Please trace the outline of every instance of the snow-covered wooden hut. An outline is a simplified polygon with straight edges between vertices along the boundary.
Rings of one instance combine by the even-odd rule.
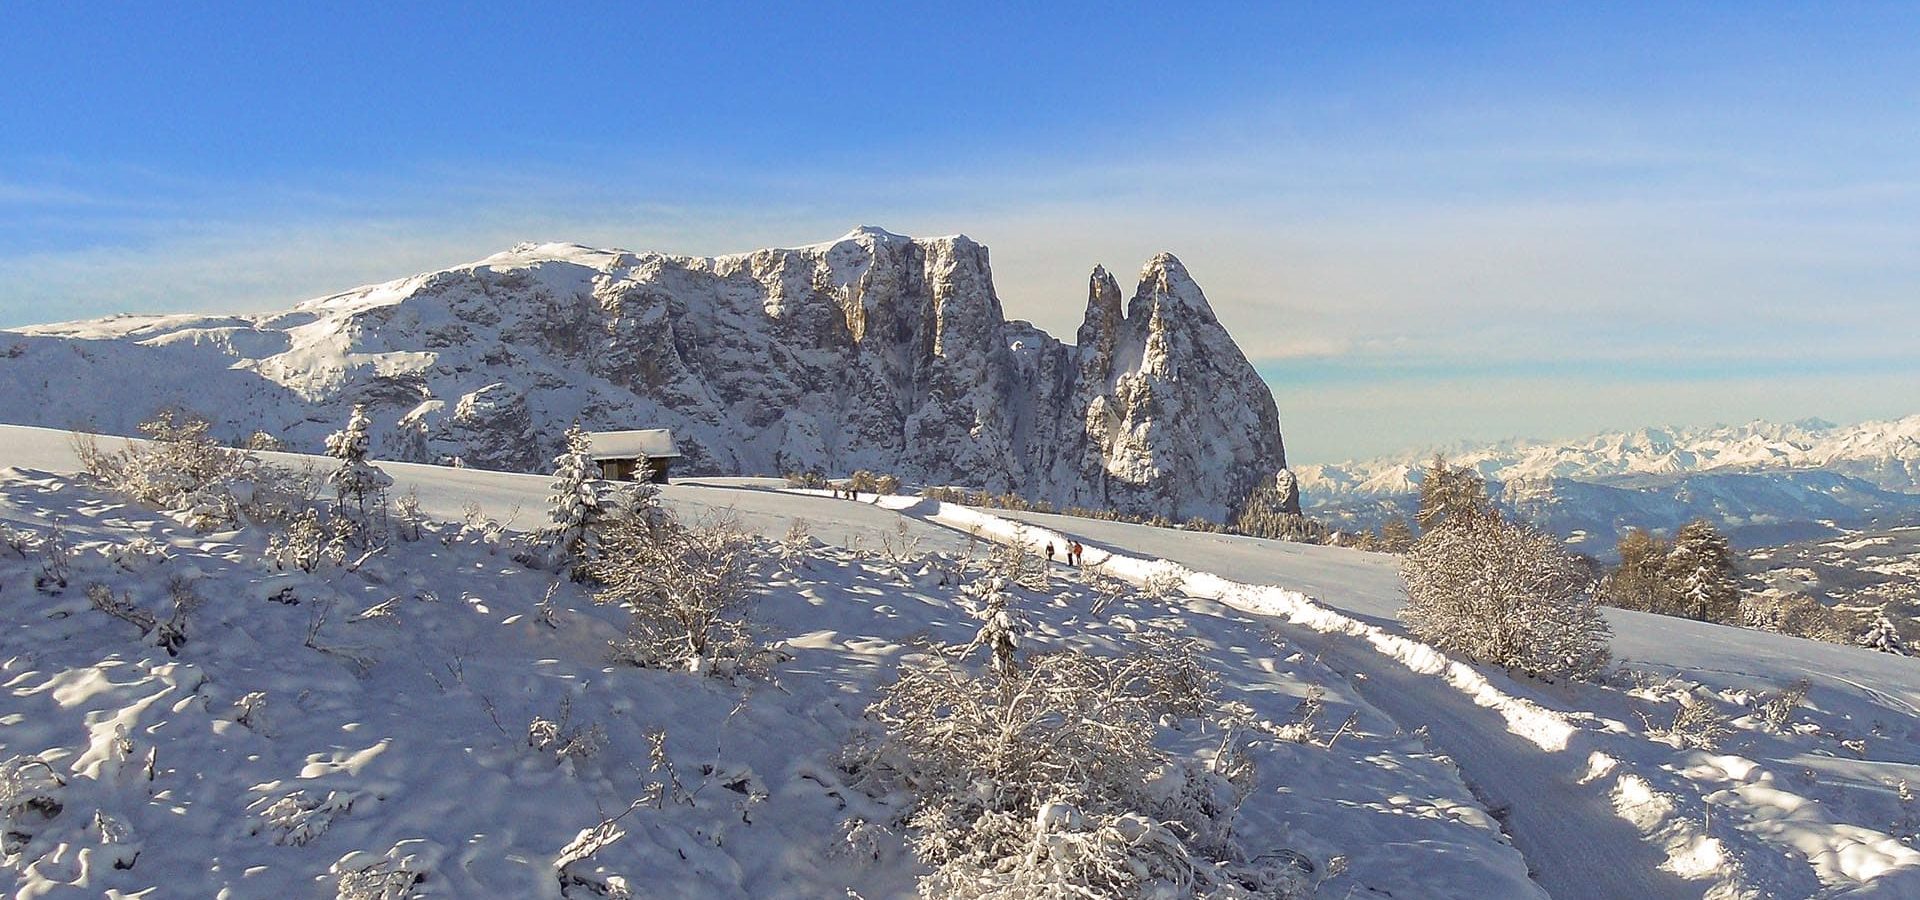
[[[643,429],[589,433],[590,456],[599,465],[602,477],[608,480],[666,482],[671,464],[681,456],[671,429]]]

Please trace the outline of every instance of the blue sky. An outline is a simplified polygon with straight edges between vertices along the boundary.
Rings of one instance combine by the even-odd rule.
[[[701,254],[823,240],[865,222],[912,234],[966,233],[989,244],[1007,312],[1070,336],[1095,262],[1124,273],[1163,248],[1179,253],[1275,390],[1295,460],[1320,461],[1467,438],[1570,436],[1606,427],[1813,416],[1844,420],[1920,411],[1920,6],[1429,4],[1207,4],[571,5],[564,10],[419,4],[122,4],[9,4],[0,33],[0,327],[129,311],[270,309],[334,290],[476,259],[523,239],[550,239]]]

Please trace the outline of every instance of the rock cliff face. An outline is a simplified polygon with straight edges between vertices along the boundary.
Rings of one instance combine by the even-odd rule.
[[[606,428],[674,427],[687,457],[676,473],[778,473],[798,469],[894,471],[911,480],[970,485],[1057,502],[1177,517],[1224,517],[1239,499],[1286,467],[1274,400],[1177,259],[1165,253],[1148,262],[1130,302],[1106,270],[1095,268],[1077,345],[1065,345],[1024,322],[1004,320],[984,247],[963,236],[917,240],[863,227],[827,244],[707,258],[596,250],[569,244],[524,245],[478,263],[310,301],[284,313],[243,317],[126,317],[0,333],[0,413],[7,421],[127,433],[158,405],[179,405],[210,416],[231,436],[266,429],[298,449],[315,449],[355,401],[369,404],[385,456],[424,462],[453,457],[487,467],[544,471],[568,422]]]

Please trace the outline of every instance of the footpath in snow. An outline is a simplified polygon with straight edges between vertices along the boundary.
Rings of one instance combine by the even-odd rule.
[[[1504,819],[1539,882],[1557,897],[1920,897],[1920,853],[1873,823],[1871,811],[1848,823],[1835,814],[1861,804],[1812,778],[1806,787],[1828,787],[1833,803],[1789,790],[1793,780],[1754,759],[1681,750],[1627,725],[1628,706],[1608,688],[1526,686],[1500,675],[1490,676],[1385,626],[1335,611],[1294,590],[1241,583],[1159,559],[1145,559],[1085,540],[1088,565],[1138,583],[1178,583],[1183,593],[1282,620],[1282,634],[1309,631],[1321,636],[1322,661],[1345,673],[1360,694],[1408,729],[1422,728]],[[909,498],[881,498],[904,513],[1002,541],[1065,544],[1069,532],[963,507]],[[1086,522],[1109,538],[1136,526]],[[1614,717],[1578,708],[1576,701],[1595,701]],[[1730,641],[1762,633],[1722,628]],[[1171,540],[1215,538],[1161,530]],[[1919,771],[1911,758],[1897,760],[1898,772]],[[1049,515],[1048,525],[1081,522]],[[1878,654],[1829,648],[1869,659]],[[1886,792],[1908,796],[1903,784]]]

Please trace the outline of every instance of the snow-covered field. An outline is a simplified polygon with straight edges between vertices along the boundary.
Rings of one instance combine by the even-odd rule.
[[[1258,784],[1241,809],[1240,839],[1250,852],[1296,860],[1325,897],[1920,897],[1920,803],[1920,661],[1763,633],[1611,611],[1620,670],[1603,686],[1544,684],[1459,664],[1407,638],[1393,617],[1403,599],[1393,556],[1050,516],[989,513],[901,496],[859,503],[785,491],[769,481],[731,480],[669,486],[663,500],[686,515],[722,508],[770,539],[804,519],[818,544],[798,560],[764,553],[757,626],[791,655],[767,681],[718,679],[607,664],[604,650],[625,616],[561,581],[551,627],[537,613],[553,576],[515,563],[485,534],[459,524],[469,506],[523,529],[544,518],[547,478],[383,463],[437,522],[354,571],[273,572],[256,530],[199,534],[79,480],[66,433],[0,426],[0,524],[43,541],[56,524],[74,553],[65,589],[43,583],[44,546],[0,547],[0,757],[44,760],[13,768],[5,864],[19,896],[330,896],[342,874],[402,871],[422,896],[561,896],[563,875],[609,885],[617,875],[639,896],[886,897],[911,895],[916,870],[896,821],[901,798],[857,790],[838,764],[877,689],[931,640],[964,644],[979,626],[964,574],[973,541],[1085,541],[1092,569],[1151,587],[1100,608],[1099,576],[1055,565],[1046,589],[1017,592],[1032,649],[1068,645],[1110,654],[1157,634],[1191,639],[1222,693],[1277,723],[1299,723],[1310,692],[1322,707],[1305,741],[1268,740],[1256,748]],[[175,577],[201,598],[177,655],[140,641],[140,629],[90,608],[85,587],[97,582],[164,618]],[[658,784],[665,796],[620,818],[624,838],[560,871],[561,853],[582,830],[619,815]],[[534,718],[605,738],[596,754],[565,758],[528,744]],[[1726,730],[1706,750],[1668,728],[1685,705],[1713,711]],[[1163,740],[1176,755],[1204,756],[1205,727],[1178,723]],[[1767,703],[1806,679],[1805,702]]]

